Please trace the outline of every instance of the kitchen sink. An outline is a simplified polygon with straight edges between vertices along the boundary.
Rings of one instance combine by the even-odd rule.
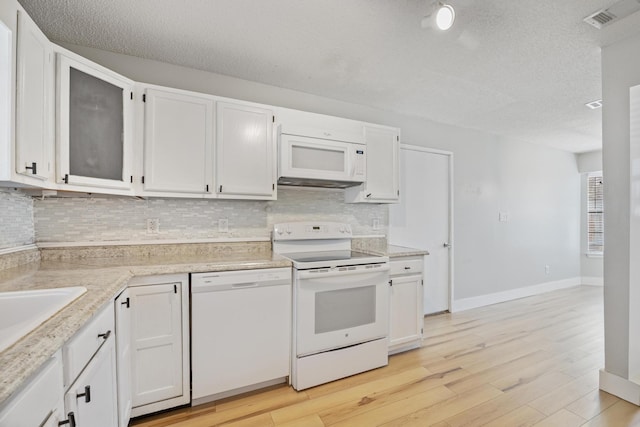
[[[7,292],[0,293],[0,353],[37,327],[67,305],[86,292],[86,287],[72,287],[38,290]]]

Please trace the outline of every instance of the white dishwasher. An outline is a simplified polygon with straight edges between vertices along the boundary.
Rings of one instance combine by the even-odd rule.
[[[267,269],[191,274],[191,320],[192,406],[286,381],[290,367],[291,311],[291,268],[273,268]]]

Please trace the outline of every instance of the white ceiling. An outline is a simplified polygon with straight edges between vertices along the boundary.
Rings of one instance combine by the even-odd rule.
[[[601,147],[601,110],[588,110],[583,104],[601,98],[600,47],[604,33],[583,23],[582,18],[601,8],[610,6],[616,0],[449,0],[457,11],[457,20],[453,29],[446,33],[421,28],[420,23],[432,1],[417,0],[32,0],[19,0],[50,39],[182,65],[432,120],[576,152],[590,151]]]

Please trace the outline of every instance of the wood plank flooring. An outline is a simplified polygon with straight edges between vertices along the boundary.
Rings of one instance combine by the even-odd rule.
[[[261,392],[135,420],[131,424],[140,427],[178,426],[182,427],[237,426],[271,427],[276,426],[314,427],[329,426],[434,426],[439,427],[488,426],[536,426],[541,427],[602,426],[615,427],[640,426],[640,408],[598,390],[598,371],[603,365],[603,330],[602,287],[582,286],[453,314],[442,314],[425,318],[425,338],[423,348],[390,357],[389,366],[299,392],[287,386],[277,386]]]

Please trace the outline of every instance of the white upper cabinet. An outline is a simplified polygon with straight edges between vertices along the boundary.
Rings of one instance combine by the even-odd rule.
[[[162,88],[145,88],[144,93],[144,152],[143,157],[144,171],[143,188],[145,194],[156,192],[167,193],[180,193],[186,195],[203,194],[213,191],[212,162],[214,104],[212,97]]]
[[[0,183],[4,185],[4,181],[9,181],[15,173],[14,136],[14,119],[13,115],[14,109],[15,77],[13,74],[14,67],[13,62],[13,58],[15,42],[15,35],[11,28],[1,20],[2,16],[0,16]]]
[[[282,134],[324,139],[337,141],[361,143],[364,143],[363,130],[363,123],[358,121],[337,117],[284,108],[276,108],[276,115],[280,125]]]
[[[365,183],[360,186],[350,188],[345,191],[345,200],[348,202],[397,203],[400,195],[399,184],[399,130],[395,128],[367,124],[364,128],[364,132],[367,150],[366,179]]]
[[[74,186],[83,186],[127,190],[131,188],[132,129],[133,121],[133,82],[107,69],[70,52],[65,51],[58,54],[57,79],[57,154],[56,159],[58,171],[57,181],[62,184],[66,184],[73,190],[87,191],[86,187],[74,188]],[[62,185],[60,189],[67,189]]]
[[[17,66],[16,103],[16,172],[41,181],[50,179],[53,172],[54,128],[54,57],[51,43],[22,8],[18,8]]]
[[[219,197],[258,199],[275,199],[276,192],[275,183],[276,158],[275,153],[275,139],[273,133],[273,124],[274,118],[272,110],[262,108],[248,104],[223,102],[218,102],[216,110],[216,191]]]

